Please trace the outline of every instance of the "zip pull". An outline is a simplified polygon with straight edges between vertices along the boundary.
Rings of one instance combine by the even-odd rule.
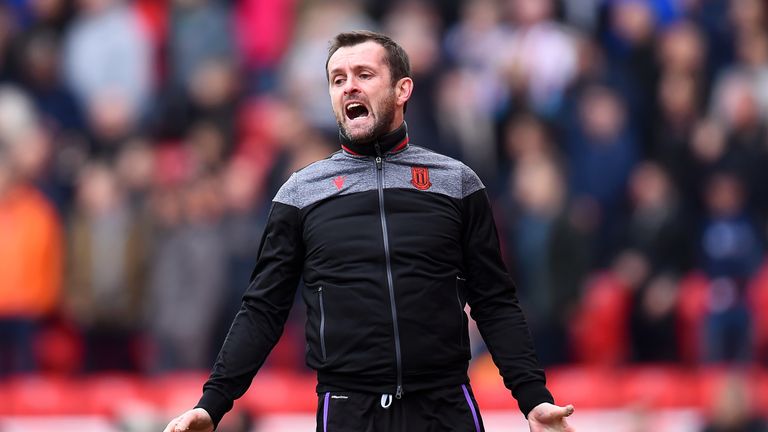
[[[379,156],[378,155],[375,159],[376,165],[378,170],[381,170],[382,168],[382,158]]]
[[[395,398],[399,400],[400,399],[402,398],[403,391],[402,386],[403,385],[398,385],[396,391]]]

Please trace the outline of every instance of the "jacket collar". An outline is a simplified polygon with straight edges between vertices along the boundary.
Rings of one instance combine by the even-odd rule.
[[[339,137],[342,149],[351,154],[361,156],[382,156],[389,153],[394,153],[404,149],[407,145],[409,140],[407,132],[407,126],[404,121],[401,126],[393,131],[367,142],[353,142],[340,130]]]

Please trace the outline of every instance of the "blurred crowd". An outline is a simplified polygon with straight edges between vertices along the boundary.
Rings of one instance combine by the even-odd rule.
[[[389,3],[366,0],[3,0],[0,9],[0,374],[46,370],[75,373],[117,369],[144,372],[209,368],[236,311],[254,263],[272,196],[291,172],[337,150],[337,133],[323,68],[329,40],[340,30],[379,29],[401,43],[411,57],[415,90],[406,115],[411,142],[463,160],[482,177],[493,203],[503,248],[544,365],[658,362],[688,365],[715,363],[768,365],[768,267],[765,254],[768,235],[768,2],[761,0],[405,0]],[[303,370],[303,307],[297,302],[283,338],[267,366]]]

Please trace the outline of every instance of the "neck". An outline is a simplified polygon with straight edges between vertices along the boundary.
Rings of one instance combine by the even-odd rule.
[[[399,151],[406,147],[408,143],[407,126],[404,121],[398,128],[385,134],[379,136],[369,141],[363,142],[352,141],[340,130],[339,137],[342,149],[347,152],[355,155],[376,156],[382,156],[386,154]]]

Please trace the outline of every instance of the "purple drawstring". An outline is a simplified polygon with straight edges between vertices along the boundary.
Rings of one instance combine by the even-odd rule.
[[[323,432],[327,432],[328,411],[329,407],[330,392],[326,392],[324,399],[323,416]]]
[[[476,432],[481,432],[478,418],[477,413],[473,404],[467,388],[465,384],[462,384],[462,389],[464,393],[466,400],[470,408],[472,414],[476,429]]]

